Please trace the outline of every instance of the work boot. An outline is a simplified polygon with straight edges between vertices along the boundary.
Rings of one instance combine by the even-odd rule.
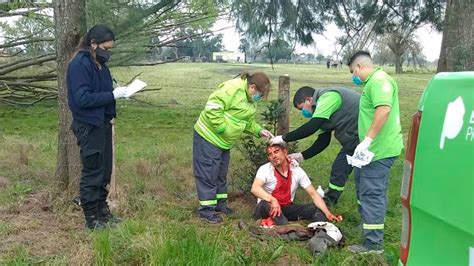
[[[106,201],[98,203],[99,218],[103,223],[107,223],[116,224],[123,222],[123,219],[119,217],[115,216],[111,213],[110,209]]]
[[[226,206],[225,206],[222,208],[216,207],[216,212],[225,214],[226,215],[231,215],[235,213],[236,212],[232,209]]]
[[[97,206],[95,204],[91,206],[83,206],[83,210],[85,218],[85,227],[91,230],[101,230],[106,228],[107,227],[105,223],[100,219]]]
[[[221,216],[214,212],[215,213],[210,213],[206,214],[200,213],[200,218],[205,221],[211,224],[219,224],[223,222],[223,220]]]

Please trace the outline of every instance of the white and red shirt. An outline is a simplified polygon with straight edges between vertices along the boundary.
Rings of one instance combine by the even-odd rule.
[[[302,187],[304,189],[311,185],[311,181],[303,169],[298,166],[291,165],[286,178],[280,174],[270,162],[269,162],[260,167],[257,172],[256,177],[264,182],[263,187],[264,190],[269,193],[276,198],[281,206],[285,206],[290,204],[293,202],[298,186]],[[257,203],[262,200],[258,197]]]

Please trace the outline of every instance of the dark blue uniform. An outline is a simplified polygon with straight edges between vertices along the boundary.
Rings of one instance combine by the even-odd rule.
[[[82,205],[87,221],[90,216],[97,221],[97,213],[101,206],[106,206],[106,200],[108,192],[106,187],[110,182],[112,167],[112,129],[110,121],[116,114],[115,102],[113,94],[112,78],[109,70],[106,65],[102,64],[100,68],[92,61],[90,51],[82,50],[72,59],[68,66],[67,76],[68,98],[69,107],[72,112],[73,120],[71,127],[77,139],[77,142],[80,147],[80,156],[83,167],[80,185],[81,207]]]

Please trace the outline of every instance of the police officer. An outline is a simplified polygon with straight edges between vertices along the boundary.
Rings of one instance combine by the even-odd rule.
[[[68,66],[67,77],[68,102],[73,118],[71,128],[77,139],[77,143],[80,147],[80,156],[82,164],[82,169],[80,183],[80,198],[86,222],[86,227],[93,230],[105,228],[108,222],[117,223],[121,220],[111,214],[106,201],[108,193],[107,186],[110,182],[112,167],[112,128],[110,122],[116,115],[115,99],[125,97],[126,91],[122,86],[113,91],[112,79],[109,69],[105,63],[109,60],[115,39],[114,33],[107,27],[103,25],[96,25],[90,29],[86,36],[82,39],[78,49]]]
[[[277,136],[269,142],[276,144],[284,142],[290,142],[302,139],[314,134],[318,134],[318,138],[311,147],[300,153],[294,153],[289,155],[290,158],[299,161],[306,160],[315,156],[326,149],[330,143],[332,131],[342,147],[340,151],[333,162],[332,167],[328,190],[324,197],[325,200],[328,205],[333,205],[337,203],[343,191],[348,177],[352,171],[352,166],[347,163],[346,155],[352,155],[355,148],[359,142],[357,134],[357,127],[358,109],[360,94],[345,88],[329,88],[316,90],[310,87],[306,86],[299,89],[295,94],[293,102],[295,108],[301,110],[302,115],[311,120],[295,130],[284,135]]]

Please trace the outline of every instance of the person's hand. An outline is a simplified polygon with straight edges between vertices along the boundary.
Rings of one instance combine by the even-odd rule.
[[[269,139],[274,137],[272,133],[268,130],[264,129],[262,129],[259,134],[260,134],[261,137],[265,137],[265,138]]]
[[[301,162],[305,159],[304,158],[303,156],[302,153],[293,153],[289,155],[288,156],[290,160],[296,160],[297,162]]]
[[[126,96],[126,87],[118,87],[113,90],[114,99],[123,98],[127,97]]]
[[[283,141],[283,136],[281,135],[277,135],[279,136],[271,137],[273,138],[269,140],[271,141],[269,141],[271,145],[276,145],[285,143],[284,139]]]
[[[271,206],[270,215],[272,218],[280,216],[282,213],[281,207],[277,200],[275,199],[271,201]]]
[[[343,219],[344,218],[340,215],[333,215],[332,213],[328,213],[326,216],[326,219],[327,217],[328,221],[335,222],[341,222]]]
[[[354,152],[354,157],[357,154],[361,153],[365,153],[365,151],[367,151],[372,141],[372,139],[368,137],[365,137],[363,141],[358,145],[357,146]]]

